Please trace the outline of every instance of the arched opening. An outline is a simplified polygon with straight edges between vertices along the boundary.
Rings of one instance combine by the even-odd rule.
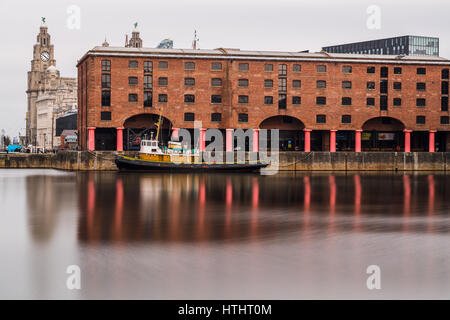
[[[160,116],[156,114],[140,114],[131,117],[124,121],[124,150],[140,150],[140,142],[144,135],[151,137],[156,138],[157,134],[157,126],[160,119]],[[169,140],[171,132],[172,125],[171,121],[163,116],[161,116],[160,126],[158,140],[163,144]]]
[[[267,144],[268,148],[272,146],[271,139],[271,134],[270,130],[275,129],[279,129],[279,147],[280,151],[298,151],[304,149],[304,134],[303,130],[305,127],[303,123],[299,119],[289,116],[283,115],[270,117],[261,122],[258,128],[268,130],[267,135]]]
[[[404,135],[403,131],[405,128],[404,124],[400,121],[391,117],[378,117],[367,120],[362,126],[361,145],[363,151],[399,151],[404,150]]]

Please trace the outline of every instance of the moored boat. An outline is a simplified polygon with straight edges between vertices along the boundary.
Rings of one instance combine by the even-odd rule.
[[[230,162],[209,162],[201,160],[200,154],[196,151],[184,150],[179,142],[169,142],[167,149],[163,150],[156,139],[144,139],[141,141],[139,157],[130,157],[123,155],[117,155],[115,161],[119,170],[124,171],[158,171],[181,172],[192,172],[221,171],[244,172],[252,172],[268,166],[268,162],[260,161]]]

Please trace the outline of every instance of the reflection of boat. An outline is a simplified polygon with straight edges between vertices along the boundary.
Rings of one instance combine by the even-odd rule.
[[[179,142],[169,142],[168,148],[164,151],[161,149],[157,140],[151,138],[141,140],[141,147],[138,158],[121,155],[117,155],[115,161],[119,170],[136,171],[171,171],[175,172],[182,171],[230,171],[249,172],[258,170],[267,166],[268,163],[261,161],[231,162],[211,162],[201,161],[199,153],[188,150],[184,150]]]

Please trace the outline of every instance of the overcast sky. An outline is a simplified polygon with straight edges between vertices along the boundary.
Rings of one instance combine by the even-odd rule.
[[[299,51],[303,50],[320,51],[322,46],[410,34],[440,37],[440,55],[450,59],[450,0],[369,0],[189,0],[129,0],[125,1],[105,0],[58,0],[48,1],[0,0],[1,57],[0,62],[0,129],[4,128],[11,137],[25,132],[25,116],[27,107],[26,92],[27,75],[42,16],[46,17],[55,50],[55,57],[62,76],[76,77],[76,61],[89,49],[102,43],[106,37],[111,46],[124,46],[125,33],[130,33],[134,22],[139,22],[139,28],[145,47],[155,47],[164,38],[173,39],[175,48],[190,48],[195,28],[199,31],[200,48],[228,47],[255,50]],[[366,23],[369,16],[366,11],[370,5],[378,5],[381,10],[381,29],[369,29]],[[70,15],[67,11],[72,4],[80,8],[80,29],[71,29],[66,26]]]

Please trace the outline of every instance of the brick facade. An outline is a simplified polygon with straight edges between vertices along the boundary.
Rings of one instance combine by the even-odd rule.
[[[401,121],[401,130],[449,132],[450,127],[441,117],[449,117],[448,108],[441,107],[441,98],[449,95],[442,92],[443,82],[449,82],[443,75],[450,66],[450,60],[433,57],[408,57],[337,55],[321,53],[252,52],[227,49],[208,50],[148,49],[97,47],[87,53],[78,63],[79,101],[78,127],[80,135],[80,148],[87,149],[88,128],[122,128],[128,118],[142,114],[161,114],[170,121],[173,128],[193,128],[195,123],[185,120],[185,113],[195,113],[195,121],[202,121],[203,128],[238,128],[247,129],[273,127],[277,122],[279,129],[296,129],[352,131],[363,129],[367,121],[379,117],[389,117]],[[102,87],[102,63],[105,59],[110,62],[111,89]],[[144,90],[144,64],[151,61],[153,86],[148,90]],[[262,123],[269,118],[280,115],[293,117],[301,121],[285,123],[272,119]],[[109,107],[102,106],[102,90],[111,91],[111,103]],[[152,107],[144,107],[144,91],[151,91],[153,95]],[[287,95],[286,109],[280,109],[278,103],[280,93]],[[387,110],[380,110],[380,95],[387,95]],[[211,113],[221,113],[221,122],[211,122]],[[280,92],[279,78],[286,79],[286,92]],[[387,94],[380,93],[380,83],[387,79]],[[195,95],[195,103],[183,101],[186,94]],[[195,78],[195,86],[185,86],[185,78]],[[426,105],[422,107],[415,106],[418,98],[426,98]],[[186,70],[185,62],[195,62],[195,70]],[[326,97],[326,105],[317,105],[316,97]],[[101,112],[110,112],[111,120],[101,120]],[[238,122],[239,114],[248,114],[248,122]],[[212,95],[221,96],[222,103],[211,103]],[[248,87],[239,87],[239,79],[248,79]],[[326,115],[326,123],[317,123],[317,115]],[[279,76],[280,65],[286,65],[286,76]],[[221,78],[221,86],[212,86],[213,78]],[[167,94],[167,102],[158,102],[159,94]],[[265,96],[273,96],[273,104],[265,105]],[[351,105],[342,105],[342,97],[351,98]],[[316,88],[319,80],[326,81],[326,88]],[[273,88],[265,88],[265,80],[273,80]],[[417,83],[426,83],[425,91],[417,90]],[[137,94],[137,102],[129,102],[129,94]],[[367,106],[367,98],[375,98],[375,106]],[[425,124],[417,124],[417,116],[425,116]],[[212,63],[221,63],[221,70],[212,70]],[[248,103],[239,103],[239,96],[248,96]],[[161,69],[158,64],[162,61],[169,63],[167,69]],[[393,82],[401,82],[401,90],[394,90]],[[343,123],[342,115],[351,116],[350,123]],[[137,85],[129,83],[129,77],[137,77]],[[167,78],[167,85],[159,85],[159,78]],[[375,89],[367,89],[367,82],[375,82]],[[394,106],[394,98],[401,98],[401,106]],[[137,61],[137,68],[130,68],[129,61]],[[317,72],[319,65],[326,66],[326,72]],[[293,97],[300,97],[301,104],[293,104]],[[248,64],[248,71],[240,70],[240,64]],[[380,75],[383,67],[388,69],[387,77]],[[351,82],[351,88],[343,88],[343,81]],[[294,88],[294,80],[300,80],[300,88]],[[418,68],[425,68],[426,74],[418,74]],[[351,67],[351,73],[342,72],[345,67]],[[375,67],[375,73],[368,73],[368,67]],[[401,68],[401,74],[394,74],[394,68]],[[273,65],[273,71],[267,71],[267,64]],[[399,130],[394,124],[392,130]]]

